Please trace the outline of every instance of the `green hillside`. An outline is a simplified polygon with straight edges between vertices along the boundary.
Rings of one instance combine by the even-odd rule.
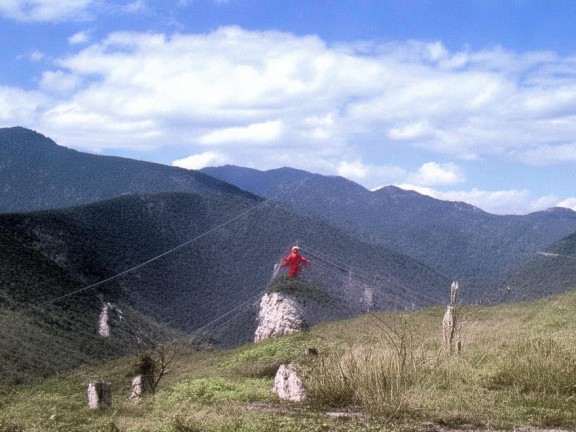
[[[573,360],[576,353],[576,321],[572,313],[576,304],[576,292],[536,302],[483,308],[463,307],[459,308],[461,353],[448,355],[440,340],[443,307],[418,311],[369,314],[351,320],[325,323],[312,328],[307,332],[224,351],[197,351],[181,346],[174,349],[176,360],[160,385],[156,395],[137,402],[128,401],[129,385],[134,358],[125,358],[97,366],[86,366],[64,375],[14,387],[3,387],[0,393],[0,431],[205,431],[429,431],[452,430],[574,430],[576,426],[576,370]],[[287,362],[298,363],[309,398],[303,403],[279,402],[270,392],[276,367]],[[108,411],[91,411],[86,406],[85,393],[88,382],[97,376],[110,382],[113,390],[113,408]],[[306,354],[307,347],[317,347],[318,357]]]
[[[33,377],[55,375],[81,364],[99,362],[134,351],[138,345],[134,337],[140,335],[160,340],[174,337],[177,333],[159,326],[149,319],[129,308],[124,309],[124,321],[111,323],[115,327],[111,337],[105,338],[98,336],[98,321],[103,302],[92,291],[82,291],[84,285],[67,271],[35,250],[25,245],[13,232],[0,227],[0,314],[0,383],[23,382]],[[62,297],[71,292],[76,292],[75,296],[65,297],[55,302],[50,301]]]
[[[576,283],[576,234],[571,234],[534,255],[532,259],[505,276],[498,285],[499,299],[510,301],[521,301],[527,299],[536,298],[564,292],[571,289]]]
[[[0,314],[8,321],[15,322],[12,314],[53,314],[70,322],[62,325],[62,337],[70,338],[69,349],[84,357],[114,357],[135,348],[133,338],[160,340],[173,331],[182,332],[203,343],[230,346],[252,340],[256,322],[256,304],[272,276],[274,265],[293,243],[299,241],[314,265],[301,276],[319,285],[336,304],[316,317],[316,322],[353,316],[368,308],[375,310],[418,307],[442,303],[439,292],[451,282],[420,263],[381,247],[367,244],[321,221],[295,215],[272,203],[236,195],[169,193],[152,195],[132,195],[90,205],[49,211],[0,215],[0,246],[3,272],[0,278]],[[51,345],[47,340],[58,335],[60,328],[56,322],[52,336],[50,317],[44,317],[37,323],[43,332],[34,347],[41,355],[37,368],[25,366],[22,375],[42,374],[61,360],[52,357],[46,347]],[[103,305],[109,302],[117,306],[127,315],[113,338],[101,340],[97,334],[98,317]],[[11,337],[0,339],[2,356],[19,345],[20,327],[2,330]],[[10,357],[11,369],[30,362],[25,348]],[[69,355],[60,369],[76,364]],[[84,343],[96,345],[84,350]],[[370,305],[362,300],[369,294]],[[0,380],[11,379],[6,372]],[[154,328],[159,322],[163,330]]]

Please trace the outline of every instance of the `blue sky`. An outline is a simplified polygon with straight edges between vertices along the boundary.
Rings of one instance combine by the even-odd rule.
[[[494,214],[523,213],[559,206],[576,208],[576,2],[552,0],[359,0],[355,1],[249,0],[0,0],[0,128],[18,125],[34,129],[65,146],[92,153],[121,156],[195,169],[229,163],[263,170],[288,166],[328,175],[342,175],[370,189],[392,184],[443,199],[468,202]]]

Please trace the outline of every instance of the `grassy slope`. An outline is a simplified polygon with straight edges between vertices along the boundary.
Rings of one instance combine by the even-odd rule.
[[[116,360],[101,367],[84,367],[70,374],[12,388],[3,388],[0,393],[0,431],[53,431],[214,431],[383,430],[436,430],[440,427],[510,429],[521,426],[574,429],[576,425],[576,370],[573,360],[576,354],[576,320],[573,315],[576,292],[536,302],[485,308],[469,308],[461,310],[463,352],[450,357],[441,351],[440,332],[443,308],[434,308],[415,312],[366,315],[353,320],[321,324],[307,332],[257,344],[249,344],[235,350],[206,352],[178,349],[178,360],[161,384],[156,396],[136,403],[127,401],[132,359]],[[279,363],[296,361],[319,373],[325,384],[307,374],[305,381],[312,394],[309,403],[302,405],[279,403],[271,396],[272,374]],[[111,382],[114,392],[114,408],[108,412],[95,412],[87,409],[84,395],[87,383],[95,377],[103,377]],[[403,374],[396,388],[387,388],[398,376],[389,371],[398,365],[395,347],[405,346]],[[380,396],[369,395],[375,379],[389,376],[388,385],[380,379]],[[342,389],[335,384],[343,374],[355,382]],[[326,411],[346,410],[348,415],[342,418],[327,417]],[[304,355],[308,346],[316,346],[320,352],[319,358]],[[366,387],[349,392],[356,382],[364,383]],[[352,368],[354,361],[362,365],[357,371]]]

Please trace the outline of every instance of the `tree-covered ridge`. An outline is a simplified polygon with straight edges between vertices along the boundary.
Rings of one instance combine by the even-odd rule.
[[[343,228],[354,232],[366,241],[384,245],[416,259],[455,279],[491,278],[502,275],[531,258],[537,252],[576,230],[576,213],[568,209],[552,209],[521,216],[515,215],[492,215],[466,203],[443,201],[392,186],[370,191],[344,178],[316,175],[288,168],[266,171],[261,171],[231,166],[207,168],[202,171],[252,192],[266,196],[275,195],[289,184],[298,189],[296,193],[279,195],[279,199],[301,214],[320,217]]]
[[[494,284],[497,289],[495,298],[500,301],[520,301],[541,298],[573,289],[576,283],[576,233],[573,233],[556,242],[547,248],[536,253],[525,263],[507,274]]]
[[[0,128],[0,212],[30,211],[71,206],[99,201],[130,193],[185,192],[218,192],[232,194],[249,195],[235,187],[199,172],[158,164],[122,158],[96,155],[80,152],[60,146],[50,139],[40,134],[24,128]]]

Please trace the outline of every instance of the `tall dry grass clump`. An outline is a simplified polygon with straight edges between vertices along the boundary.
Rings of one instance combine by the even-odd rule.
[[[562,395],[572,398],[576,397],[576,373],[575,352],[551,338],[527,338],[516,342],[501,352],[499,360],[496,364],[496,370],[489,378],[489,387],[494,388],[507,388],[515,391],[519,394],[534,393],[545,395]]]
[[[394,414],[402,410],[408,392],[420,379],[420,375],[428,366],[422,349],[416,348],[405,324],[399,333],[389,327],[378,344],[354,347],[344,352],[330,354],[320,358],[307,375],[305,382],[310,402],[321,406],[342,407],[355,407],[374,413]]]

